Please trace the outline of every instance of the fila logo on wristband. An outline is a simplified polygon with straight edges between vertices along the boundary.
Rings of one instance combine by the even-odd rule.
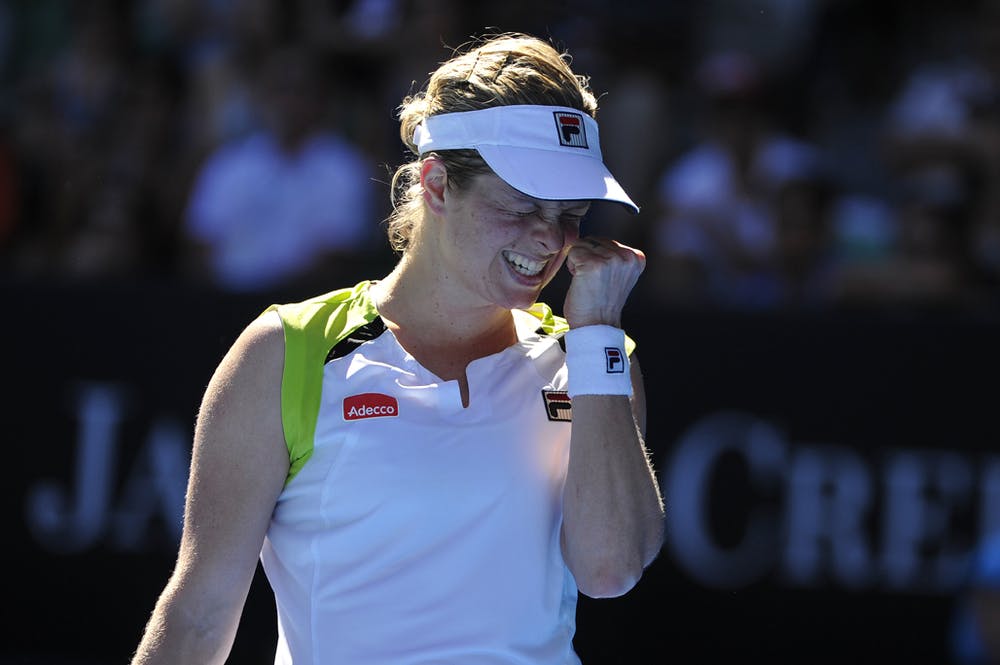
[[[344,398],[343,406],[343,416],[345,421],[383,417],[398,417],[399,409],[397,399],[391,396],[379,393],[364,393]]]
[[[594,324],[571,329],[565,333],[566,349],[567,391],[571,398],[583,395],[632,395],[632,390],[629,369],[629,359],[625,350],[628,340],[622,329],[610,325]],[[602,353],[604,357],[603,367],[600,360]]]
[[[614,374],[620,373],[624,373],[624,369],[625,365],[624,360],[624,355],[621,349],[614,347],[605,347],[606,363],[606,372]]]

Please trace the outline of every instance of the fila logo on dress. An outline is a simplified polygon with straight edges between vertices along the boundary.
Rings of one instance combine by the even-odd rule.
[[[572,403],[567,391],[553,390],[542,389],[543,400],[547,417],[551,421],[572,422]]]
[[[398,417],[399,413],[398,401],[392,396],[379,393],[364,393],[344,398],[343,406],[343,416],[345,421],[383,417]]]

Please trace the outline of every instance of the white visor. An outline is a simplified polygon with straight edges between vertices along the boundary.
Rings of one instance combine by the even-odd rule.
[[[432,151],[456,149],[476,149],[493,171],[510,186],[527,195],[543,200],[607,200],[624,204],[637,213],[639,209],[603,164],[597,122],[589,115],[573,108],[555,106],[507,105],[480,110],[436,115],[427,118],[415,129],[414,140],[420,156]]]

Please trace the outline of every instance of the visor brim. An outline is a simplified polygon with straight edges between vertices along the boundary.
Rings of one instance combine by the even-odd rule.
[[[512,187],[529,196],[545,200],[604,200],[623,204],[634,213],[638,213],[639,209],[601,161],[585,154],[575,155],[562,150],[558,151],[500,145],[478,145],[477,150],[496,175]]]

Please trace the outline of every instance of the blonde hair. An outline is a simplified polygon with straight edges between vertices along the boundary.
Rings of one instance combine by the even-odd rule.
[[[415,156],[418,152],[413,139],[416,127],[426,118],[438,114],[469,111],[504,105],[547,105],[571,107],[595,116],[597,108],[596,99],[590,90],[587,78],[576,74],[570,69],[570,55],[558,51],[549,43],[525,34],[507,33],[477,40],[433,71],[424,91],[405,97],[399,108],[400,134],[402,141]],[[418,158],[399,167],[392,178],[391,197],[393,209],[387,220],[387,230],[391,246],[397,253],[405,252],[423,215],[420,169],[422,158]],[[461,188],[473,177],[491,170],[473,148],[432,153],[443,161],[447,170],[449,187]]]

